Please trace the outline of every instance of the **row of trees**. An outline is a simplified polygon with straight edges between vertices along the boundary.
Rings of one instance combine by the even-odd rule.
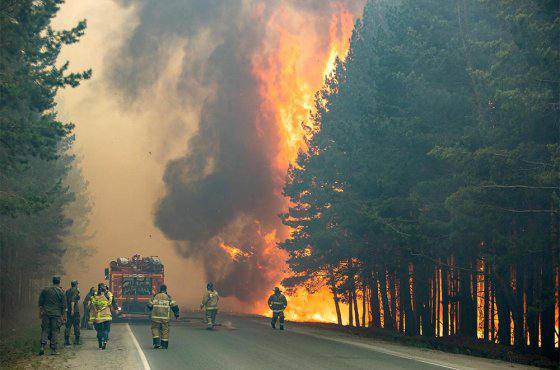
[[[73,140],[72,133],[73,125],[59,121],[56,112],[55,96],[58,90],[67,86],[76,87],[81,81],[90,77],[91,71],[79,73],[68,73],[68,62],[61,65],[56,64],[62,46],[75,43],[83,34],[86,24],[82,21],[74,29],[63,31],[54,31],[50,25],[63,0],[7,0],[0,3],[0,130],[0,329],[4,329],[19,322],[20,316],[28,314],[30,309],[36,311],[37,291],[49,281],[51,276],[62,271],[61,262],[66,250],[78,251],[81,246],[86,219],[83,214],[88,211],[88,202],[83,193],[85,184],[78,169],[74,165],[75,158],[69,152]]]
[[[397,1],[369,0],[352,36],[349,53],[317,95],[313,127],[309,128],[308,149],[289,170],[284,193],[293,203],[282,219],[294,232],[279,246],[287,251],[293,275],[283,282],[286,287],[304,286],[313,291],[326,284],[332,292],[340,325],[342,321],[340,302],[347,303],[349,325],[381,327],[409,335],[438,336],[458,335],[486,339],[553,356],[558,348],[558,278],[560,195],[560,80],[560,12],[558,0],[485,1],[481,0],[403,0]]]

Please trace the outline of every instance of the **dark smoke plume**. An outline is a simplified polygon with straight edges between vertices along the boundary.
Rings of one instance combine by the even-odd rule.
[[[168,163],[164,176],[166,193],[156,207],[155,222],[168,238],[175,241],[177,250],[186,257],[198,259],[204,266],[208,279],[213,281],[223,296],[232,296],[250,302],[260,299],[282,276],[283,258],[269,248],[270,242],[264,236],[282,228],[276,215],[282,210],[283,202],[278,192],[284,176],[271,164],[279,151],[281,137],[276,123],[259,111],[262,106],[258,83],[252,72],[251,57],[263,47],[267,19],[275,7],[283,5],[281,1],[205,0],[170,0],[160,1],[138,0],[121,0],[122,5],[139,7],[139,23],[118,56],[110,77],[115,87],[123,90],[131,102],[154,85],[165,69],[176,41],[183,41],[184,55],[181,66],[181,78],[177,81],[174,93],[187,104],[204,95],[197,133],[188,142],[186,155]],[[317,27],[327,25],[334,8],[328,5],[344,1],[308,0],[283,2],[317,16]],[[224,243],[241,251],[233,257],[220,247]],[[254,10],[258,4],[260,9],[257,17]]]

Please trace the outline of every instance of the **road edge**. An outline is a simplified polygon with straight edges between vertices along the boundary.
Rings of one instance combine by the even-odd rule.
[[[129,323],[126,323],[126,326],[129,333],[136,348],[141,361],[143,366],[144,370],[151,370],[151,368],[144,353],[137,340],[131,328],[130,327]]]

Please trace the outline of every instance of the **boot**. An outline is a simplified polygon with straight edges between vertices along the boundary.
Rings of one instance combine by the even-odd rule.
[[[80,340],[80,337],[78,336],[76,336],[74,341],[74,345],[80,345],[82,344]]]
[[[153,338],[153,348],[156,349],[160,348],[161,347],[160,343],[160,339],[158,338]]]
[[[69,336],[65,336],[65,341],[64,345],[66,346],[70,346],[71,344],[69,338]]]
[[[162,349],[168,349],[168,341],[164,340],[163,341],[162,339],[161,344]]]
[[[98,339],[98,343],[99,349],[102,349],[103,345],[103,343],[102,339]]]
[[[271,322],[271,325],[272,329],[276,329],[276,326],[274,322]]]
[[[280,330],[284,330],[284,325],[282,324],[280,324]]]
[[[56,349],[58,348],[54,347],[52,348],[51,349],[51,355],[58,355],[61,353]]]
[[[43,344],[41,344],[39,352],[40,357],[41,356],[45,354],[45,345]]]

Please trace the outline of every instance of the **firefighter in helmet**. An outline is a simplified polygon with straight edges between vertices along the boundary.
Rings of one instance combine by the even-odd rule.
[[[177,304],[167,292],[167,286],[163,283],[159,289],[159,293],[155,294],[150,300],[147,307],[151,314],[151,328],[154,348],[160,348],[167,349],[169,344],[169,324],[171,317],[171,311],[173,312],[175,319],[179,318],[179,308]]]
[[[276,327],[276,323],[279,319],[280,326],[280,330],[284,330],[284,311],[287,306],[287,300],[278,287],[274,287],[274,294],[271,295],[268,300],[268,306],[273,312],[271,323],[272,328],[275,329]]]
[[[73,327],[74,333],[74,344],[80,344],[80,313],[79,306],[80,296],[80,292],[78,288],[78,280],[71,280],[71,286],[65,293],[66,302],[67,308],[66,314],[65,337],[65,345],[70,346],[70,333]]]
[[[112,319],[111,308],[113,304],[113,296],[106,288],[105,283],[99,283],[97,291],[90,299],[90,320],[93,324],[97,332],[97,336],[99,348],[104,350],[106,347],[111,323]]]
[[[216,317],[218,309],[218,305],[219,297],[218,292],[214,288],[213,283],[207,283],[207,290],[203,297],[202,302],[200,307],[201,309],[205,308],[205,314],[207,325],[207,330],[212,330],[216,323]]]

